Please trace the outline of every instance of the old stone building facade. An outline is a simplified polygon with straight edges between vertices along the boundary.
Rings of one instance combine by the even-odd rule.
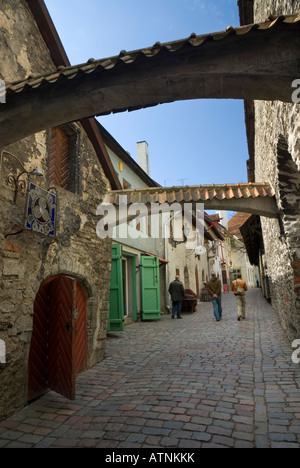
[[[254,101],[256,102],[246,102],[246,117],[250,155],[250,181],[269,181],[275,190],[280,214],[278,221],[265,218],[261,218],[264,248],[263,267],[266,271],[272,304],[279,315],[283,326],[290,340],[300,337],[300,216],[299,212],[300,204],[300,111],[299,103],[291,104],[279,102]],[[239,0],[242,24],[258,23],[265,20],[270,15],[274,16],[296,14],[300,12],[300,0]],[[295,80],[300,78],[300,67],[298,76],[295,76]],[[291,84],[291,94],[295,91]]]
[[[99,241],[96,234],[96,210],[109,188],[122,189],[111,165],[104,145],[92,121],[86,120],[45,130],[7,147],[1,147],[0,209],[2,222],[0,230],[0,341],[6,345],[6,363],[0,365],[0,418],[21,407],[44,390],[48,386],[73,398],[76,372],[93,365],[103,357],[107,323],[112,244],[110,240]],[[98,93],[87,103],[80,101],[76,106],[97,103],[74,111],[62,109],[62,101],[66,93],[71,102],[79,89],[85,89],[98,66],[98,73],[108,69],[117,76],[124,67],[114,67],[121,61],[131,60],[135,81],[138,74],[136,57],[120,56],[116,62],[106,61],[100,66],[92,60],[85,67],[66,70],[69,64],[54,27],[47,15],[43,0],[12,0],[0,3],[0,80],[10,83],[25,80],[21,85],[9,88],[11,101],[16,103],[15,114],[3,112],[5,126],[2,135],[4,141],[6,131],[10,134],[7,144],[17,140],[9,118],[18,119],[24,136],[46,127],[47,118],[41,118],[43,106],[47,101],[45,89],[52,95],[53,122],[65,122],[100,112],[105,113],[118,108],[112,99],[118,97],[107,85],[106,107],[100,109],[97,96],[103,105],[103,93]],[[276,219],[261,218],[265,255],[273,304],[290,339],[299,338],[300,330],[299,306],[300,302],[299,193],[299,131],[300,125],[299,104],[286,104],[276,101],[246,102],[247,128],[250,152],[249,174],[251,181],[272,183],[281,215]],[[219,83],[224,97],[279,99],[283,96],[287,100],[286,92],[280,93],[280,81],[264,87],[259,93],[256,81],[248,83],[249,61],[240,53],[241,62],[235,64],[239,71],[231,85],[224,85],[223,76],[230,72],[237,48],[229,47],[232,54],[227,56]],[[264,21],[267,15],[300,13],[300,0],[239,0],[242,24]],[[41,188],[56,200],[55,235],[46,237],[23,230],[28,207],[43,224],[49,213]],[[134,109],[157,103],[148,101],[143,83],[125,80],[146,96],[146,101],[136,103],[133,99],[139,93],[119,92],[121,96],[129,96],[129,101],[117,103],[121,109]],[[182,85],[179,72],[179,92],[174,94],[174,99],[204,97],[198,90],[199,77],[196,72],[191,81],[193,86]],[[196,39],[193,35],[187,40],[177,43],[178,49],[172,52],[172,57],[189,50],[203,58],[201,46],[191,44]],[[223,56],[222,49],[230,41],[231,27],[220,41],[205,41],[208,48],[213,43],[219,53],[207,53],[207,58]],[[163,87],[160,80],[150,82],[159,97],[167,90],[165,97],[160,97],[159,102],[169,102],[169,89]],[[255,44],[263,28],[249,36],[249,59],[253,60]],[[28,196],[29,181],[38,187],[35,206]],[[258,60],[254,59],[253,72],[258,77],[265,59],[264,55]],[[68,358],[60,364],[61,342],[68,345]],[[165,55],[157,53],[157,45],[149,52],[164,65]],[[138,66],[156,64],[142,53]],[[205,97],[220,97],[218,84]],[[269,45],[278,30],[267,23],[270,30]],[[72,76],[76,76],[70,95],[66,92]],[[19,95],[26,109],[25,114],[19,112]],[[60,386],[67,374],[69,379],[65,389]],[[39,356],[43,357],[42,366],[46,363],[46,368],[40,368]],[[243,74],[242,91],[237,86]],[[48,77],[44,88],[43,73]],[[77,340],[84,335],[87,341]],[[211,79],[204,73],[202,79]],[[161,68],[156,67],[160,78]],[[65,88],[58,87],[63,81]]]
[[[0,341],[6,345],[6,364],[0,364],[0,419],[27,404],[28,400],[43,392],[43,387],[50,386],[61,392],[65,391],[56,383],[51,384],[46,368],[49,364],[49,344],[45,336],[50,334],[49,341],[58,353],[64,329],[68,329],[65,338],[70,339],[71,353],[66,363],[54,365],[52,370],[53,376],[69,372],[64,367],[72,364],[70,385],[74,387],[76,371],[93,365],[103,358],[106,335],[111,257],[111,240],[99,240],[96,234],[96,210],[110,186],[109,182],[103,170],[97,153],[80,122],[53,129],[49,129],[1,150],[0,203],[1,220],[0,235]],[[50,51],[44,40],[30,6],[33,2],[22,0],[13,0],[0,3],[0,78],[8,82],[24,79],[29,75],[57,69],[55,45]],[[57,204],[55,237],[23,231],[27,200],[28,179],[32,183],[55,195]],[[47,330],[47,322],[56,306],[50,303],[57,294],[63,294],[73,315],[63,323],[55,323]],[[78,322],[82,319],[86,340],[81,344],[75,344],[80,332]],[[37,369],[39,354],[44,354],[44,369]],[[58,288],[70,284],[71,298]],[[34,169],[42,170],[43,178],[28,174]],[[74,354],[81,345],[81,363]],[[43,382],[38,385],[35,381],[41,371]],[[43,311],[39,310],[39,302],[43,300]],[[38,206],[41,214],[46,207]],[[74,396],[74,388],[67,395]],[[60,159],[65,151],[65,161]],[[43,3],[35,2],[35,7]]]

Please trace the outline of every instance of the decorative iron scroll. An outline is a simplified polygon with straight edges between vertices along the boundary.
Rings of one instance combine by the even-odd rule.
[[[25,229],[45,235],[55,237],[56,221],[56,195],[46,191],[34,184],[30,182],[28,193],[27,208],[26,212]]]

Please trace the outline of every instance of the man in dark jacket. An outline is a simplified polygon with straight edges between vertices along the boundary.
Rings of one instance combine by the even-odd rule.
[[[169,293],[170,293],[173,305],[172,310],[172,319],[176,318],[175,317],[176,311],[177,309],[177,319],[181,319],[182,303],[186,296],[185,297],[185,292],[184,287],[182,283],[179,276],[176,276],[176,279],[170,285],[169,289]]]

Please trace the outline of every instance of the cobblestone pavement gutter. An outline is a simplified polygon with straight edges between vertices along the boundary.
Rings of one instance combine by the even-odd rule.
[[[173,448],[256,447],[261,448],[300,447],[300,367],[291,362],[292,350],[286,340],[275,313],[269,304],[263,299],[259,290],[253,290],[248,293],[247,321],[240,322],[236,320],[235,300],[232,294],[223,296],[224,313],[222,322],[217,323],[213,316],[211,304],[200,304],[198,313],[184,315],[182,320],[171,320],[169,316],[164,316],[161,321],[128,325],[123,333],[116,333],[109,336],[105,361],[77,377],[77,399],[69,402],[52,391],[14,416],[0,423],[0,447],[10,448],[21,447],[42,447]]]

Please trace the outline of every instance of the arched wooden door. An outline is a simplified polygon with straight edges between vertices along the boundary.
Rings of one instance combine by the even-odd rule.
[[[34,307],[33,330],[29,356],[28,383],[28,400],[30,401],[42,395],[50,389],[55,391],[70,399],[75,399],[75,382],[76,374],[86,368],[87,364],[86,303],[85,293],[79,284],[72,278],[60,276],[42,284],[36,298]]]

